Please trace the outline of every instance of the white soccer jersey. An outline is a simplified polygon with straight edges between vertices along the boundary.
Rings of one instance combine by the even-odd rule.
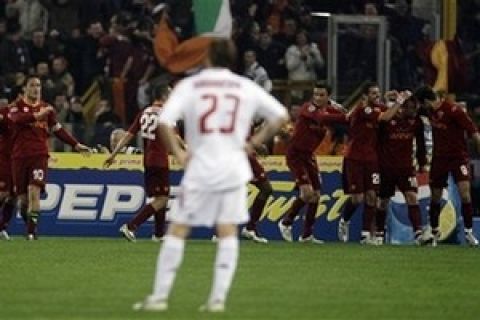
[[[160,122],[170,125],[183,118],[185,125],[185,139],[188,146],[188,151],[191,156],[182,181],[182,185],[190,189],[226,190],[246,183],[252,178],[252,172],[244,148],[252,120],[256,115],[269,120],[274,120],[287,116],[286,110],[278,101],[249,79],[236,75],[228,70],[220,69],[207,69],[180,82],[171,93],[160,117]]]

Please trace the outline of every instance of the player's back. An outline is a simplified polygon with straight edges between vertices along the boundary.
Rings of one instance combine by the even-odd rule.
[[[236,75],[226,69],[208,69],[182,81],[171,95],[165,108],[174,109],[185,122],[185,138],[191,158],[185,173],[184,182],[191,187],[209,188],[213,190],[218,190],[237,186],[248,181],[251,177],[251,173],[244,147],[254,115],[257,113],[268,118],[273,104],[276,111],[280,105],[277,101],[248,79]]]
[[[137,117],[134,124],[129,130],[132,134],[140,133],[140,135],[143,139],[144,149],[144,165],[147,167],[168,167],[168,154],[161,140],[157,135],[158,119],[162,111],[162,106],[158,104],[153,104],[142,111]]]

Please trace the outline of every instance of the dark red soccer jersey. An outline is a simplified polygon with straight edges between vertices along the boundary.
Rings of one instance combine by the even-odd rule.
[[[465,137],[465,132],[469,136],[478,131],[478,129],[463,109],[455,104],[447,102],[443,102],[440,107],[430,113],[430,120],[432,128],[433,138],[433,157],[447,157],[468,159],[467,143]]]
[[[303,105],[299,113],[291,139],[288,148],[307,153],[313,153],[324,138],[327,130],[327,125],[333,121],[327,120],[328,115],[343,115],[342,111],[335,107],[331,106],[324,108],[319,108],[310,102]]]
[[[402,118],[396,114],[390,121],[381,122],[380,126],[379,143],[379,157],[380,165],[385,168],[410,168],[413,164],[414,139],[416,139],[417,150],[416,155],[419,165],[424,166],[426,163],[425,140],[424,138],[423,123],[419,117],[415,118]]]
[[[22,99],[19,99],[10,105],[8,116],[10,120],[11,126],[12,159],[23,158],[35,156],[48,156],[48,147],[49,129],[57,125],[56,115],[54,112],[50,112],[46,120],[35,120],[34,113],[39,111],[48,106],[45,102],[41,101],[35,105],[30,105]]]
[[[0,109],[0,116],[1,114],[2,118],[0,121],[0,154],[3,155],[10,155],[11,151],[11,144],[9,124],[8,113],[8,108],[4,108]]]
[[[380,104],[372,106],[363,104],[360,104],[352,113],[349,120],[349,138],[346,149],[345,158],[359,161],[372,162],[378,162],[378,137],[379,117],[382,112],[386,110],[385,106]]]
[[[162,109],[162,105],[155,104],[146,108],[138,114],[135,120],[128,130],[132,135],[140,134],[144,142],[144,167],[159,167],[168,168],[168,154],[160,138],[157,134],[158,119]]]

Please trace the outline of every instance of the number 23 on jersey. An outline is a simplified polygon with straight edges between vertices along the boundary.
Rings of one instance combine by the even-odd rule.
[[[212,94],[205,94],[200,97],[201,99],[207,102],[208,106],[206,111],[200,115],[200,124],[199,126],[201,134],[210,134],[215,132],[219,132],[225,134],[230,134],[235,130],[235,126],[238,108],[240,103],[240,99],[237,95],[229,94],[218,95]],[[222,111],[225,115],[218,125],[213,125],[212,116],[213,116]],[[218,108],[220,103],[225,109]]]

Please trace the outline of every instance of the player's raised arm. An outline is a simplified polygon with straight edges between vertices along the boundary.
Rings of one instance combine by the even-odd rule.
[[[388,121],[392,119],[398,111],[405,101],[405,100],[409,98],[412,94],[411,92],[407,90],[408,91],[403,91],[397,94],[394,102],[392,107],[385,111],[380,114],[378,120],[381,121]]]

